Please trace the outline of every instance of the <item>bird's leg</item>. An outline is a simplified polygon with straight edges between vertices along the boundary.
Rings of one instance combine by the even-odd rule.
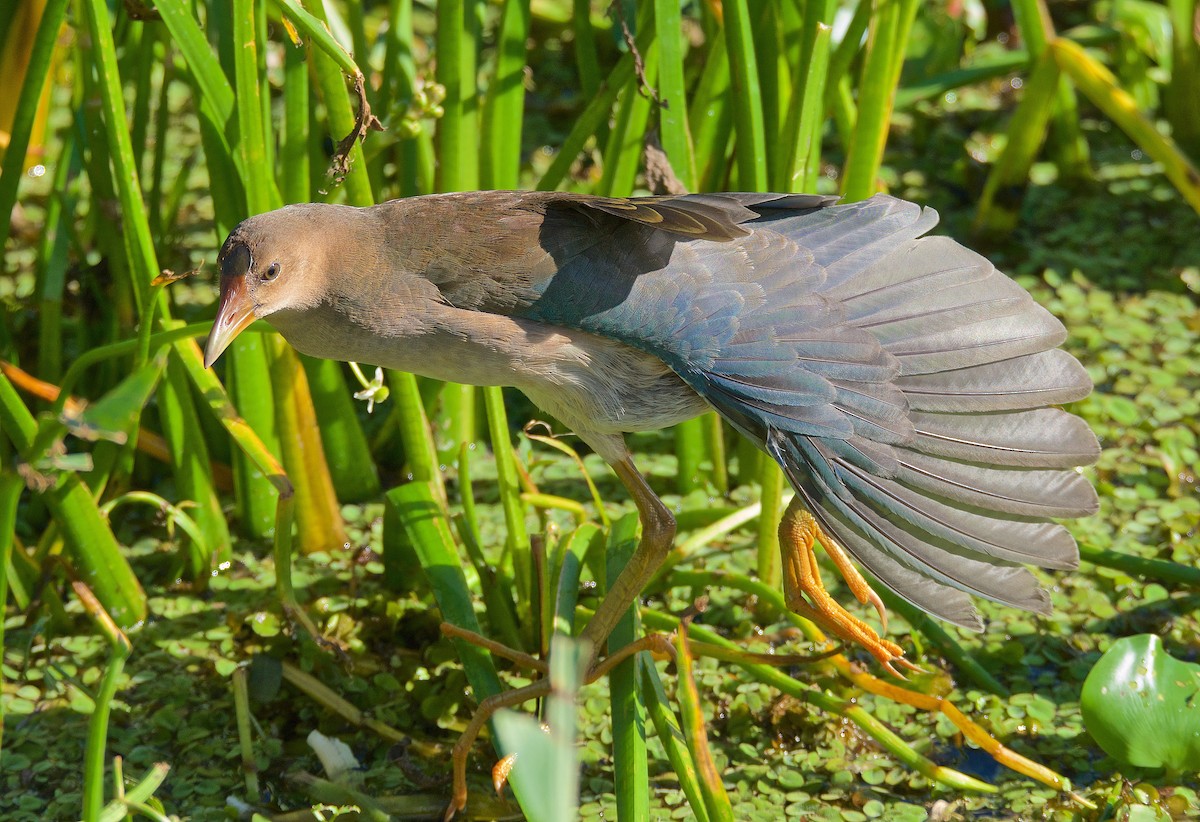
[[[596,660],[615,626],[652,577],[670,550],[677,526],[672,515],[652,490],[627,455],[610,463],[631,495],[638,509],[643,531],[638,547],[601,602],[593,616],[581,633],[580,639],[590,644],[591,659],[589,663],[588,682],[612,669],[610,664],[596,665]],[[447,821],[465,806],[467,796],[466,775],[467,757],[479,732],[497,709],[512,706],[547,695],[551,690],[550,680],[545,678],[519,689],[491,696],[481,702],[453,750],[453,797],[444,817]],[[628,652],[618,651],[618,661],[634,651],[656,647],[650,640],[642,644],[635,643]],[[475,636],[463,636],[456,628],[446,631],[476,642]]]
[[[825,532],[796,496],[788,506],[780,523],[779,536],[784,582],[785,601],[789,609],[812,620],[844,640],[861,645],[892,674],[902,678],[892,663],[915,667],[904,659],[902,647],[880,637],[868,624],[851,614],[830,595],[823,585],[815,556],[814,543],[819,539],[857,598],[862,602],[871,602],[883,613],[882,604],[875,593],[852,565],[845,551]]]
[[[631,458],[627,455],[621,459],[612,461],[612,467],[632,497],[638,510],[642,526],[642,536],[637,548],[599,605],[595,613],[582,632],[581,638],[591,643],[593,665],[617,623],[651,579],[670,551],[676,531],[676,521],[634,465]]]
[[[551,692],[551,682],[547,677],[521,688],[492,695],[480,702],[467,727],[463,732],[454,746],[452,754],[453,776],[453,796],[444,816],[445,821],[451,820],[457,812],[465,807],[468,794],[466,778],[467,759],[476,738],[483,727],[498,709],[520,705],[527,701],[542,698]]]
[[[442,622],[440,628],[444,636],[461,639],[486,650],[494,655],[509,660],[522,667],[545,676],[549,674],[549,665],[545,660],[539,659],[516,649],[511,648],[488,638],[477,632],[468,630],[448,622]]]

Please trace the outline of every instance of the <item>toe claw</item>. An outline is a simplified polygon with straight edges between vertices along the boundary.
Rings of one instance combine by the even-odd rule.
[[[504,788],[508,781],[509,776],[517,760],[517,753],[511,753],[498,760],[492,770],[492,779],[494,790],[498,796],[502,795]]]
[[[872,589],[868,589],[867,600],[875,609],[879,617],[881,625],[880,633],[885,635],[888,631],[888,614],[883,602],[877,593]]]

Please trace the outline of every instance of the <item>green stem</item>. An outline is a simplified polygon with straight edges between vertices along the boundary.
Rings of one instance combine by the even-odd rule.
[[[44,84],[49,75],[50,64],[69,0],[48,0],[42,12],[41,20],[30,54],[17,105],[9,131],[9,142],[4,151],[3,163],[0,167],[0,249],[5,247],[10,231],[12,211],[16,200],[18,184],[24,177],[23,171],[31,134],[38,110]],[[0,48],[5,43],[0,39]],[[6,95],[12,91],[6,88]]]
[[[737,137],[736,158],[739,190],[764,191],[768,187],[767,150],[757,63],[748,7],[746,0],[727,0],[723,5],[725,18],[725,36],[731,69],[735,126]]]

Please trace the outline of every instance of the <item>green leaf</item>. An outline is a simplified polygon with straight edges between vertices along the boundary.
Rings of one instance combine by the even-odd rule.
[[[87,406],[79,415],[64,411],[60,418],[69,431],[76,436],[90,441],[107,440],[123,445],[137,426],[142,411],[158,383],[166,361],[164,357],[158,357],[137,370],[96,402]]]
[[[1163,650],[1161,639],[1155,635],[1145,634],[1118,640],[1095,665],[1084,683],[1081,699],[1081,710],[1086,728],[1104,751],[1122,762],[1138,767],[1193,771],[1200,769],[1200,665],[1177,660]]]

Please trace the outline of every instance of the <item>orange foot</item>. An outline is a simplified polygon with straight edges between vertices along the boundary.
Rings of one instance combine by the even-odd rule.
[[[872,604],[880,615],[883,631],[887,630],[887,615],[882,601],[851,562],[845,550],[823,530],[809,511],[804,508],[797,496],[789,505],[779,525],[779,537],[783,571],[785,600],[789,609],[813,621],[843,640],[862,646],[890,673],[899,678],[904,678],[893,664],[899,664],[914,670],[922,670],[904,658],[904,651],[900,646],[882,638],[865,622],[851,614],[828,593],[822,582],[813,546],[818,539],[859,602]]]

